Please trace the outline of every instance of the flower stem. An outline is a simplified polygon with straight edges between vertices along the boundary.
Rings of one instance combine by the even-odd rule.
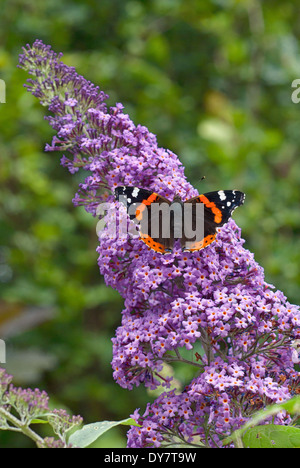
[[[39,447],[43,447],[44,445],[44,440],[35,432],[28,426],[23,424],[20,420],[7,411],[3,408],[0,407],[0,415],[2,416],[8,421],[13,424],[18,431],[21,432],[28,437],[34,441]],[[13,427],[8,429],[13,430]]]

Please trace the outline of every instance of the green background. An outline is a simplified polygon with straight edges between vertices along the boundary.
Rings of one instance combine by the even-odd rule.
[[[97,266],[95,221],[81,208],[74,208],[71,201],[83,174],[72,176],[60,164],[61,154],[44,153],[45,143],[51,141],[53,133],[44,118],[46,110],[22,87],[28,76],[16,67],[21,47],[39,38],[64,55],[63,60],[110,95],[109,103],[122,102],[135,123],[146,125],[158,138],[159,145],[170,149],[179,155],[190,181],[201,191],[236,188],[246,192],[246,203],[234,215],[249,248],[265,270],[266,280],[282,290],[291,302],[300,303],[299,283],[300,233],[299,188],[300,105],[292,102],[292,81],[300,77],[299,10],[294,1],[222,0],[100,0],[43,0],[2,0],[0,22],[0,78],[6,82],[6,103],[0,104],[0,337],[5,339],[7,347],[7,370],[15,375],[14,384],[45,389],[51,396],[51,405],[82,415],[86,423],[107,419],[124,419],[138,407],[143,408],[152,397],[141,387],[130,392],[121,388],[113,381],[110,364],[112,356],[111,338],[120,322],[121,300],[117,293],[104,285]],[[119,429],[105,436],[99,445],[111,447],[126,445],[125,428]],[[0,447],[32,446],[24,437],[1,431]]]

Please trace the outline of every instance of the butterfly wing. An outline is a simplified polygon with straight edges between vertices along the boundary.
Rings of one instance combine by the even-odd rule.
[[[129,215],[131,219],[136,219],[136,213],[134,208],[136,208],[145,200],[149,199],[153,195],[154,195],[152,191],[147,190],[136,187],[128,186],[120,186],[115,189],[115,196],[118,201],[123,203],[126,207]]]
[[[182,244],[183,249],[192,251],[199,250],[206,247],[215,240],[217,232],[217,228],[222,226],[228,222],[233,212],[236,208],[244,203],[245,198],[245,194],[236,190],[221,190],[202,194],[184,202],[195,206],[199,203],[204,204],[203,211],[199,210],[198,216],[195,208],[193,214],[193,224],[200,227],[203,222],[203,238],[193,242],[183,237]]]
[[[140,225],[140,230],[139,232],[141,240],[149,247],[153,250],[160,253],[165,253],[173,248],[172,239],[163,238],[161,234],[162,216],[162,211],[157,210],[157,218],[152,218],[151,213],[155,203],[159,209],[164,204],[170,205],[170,201],[156,193],[151,191],[136,187],[123,186],[115,189],[116,198],[126,205],[130,218],[135,220],[136,223]],[[154,222],[159,224],[158,226],[154,226]],[[153,232],[157,234],[153,237]]]
[[[157,252],[164,253],[172,250],[174,246],[174,218],[170,218],[164,219],[165,227],[170,222],[170,236],[163,236],[162,227],[163,223],[163,204],[169,208],[171,204],[169,200],[154,192],[136,187],[123,186],[116,188],[115,193],[117,199],[125,204],[130,217],[140,224],[140,238],[146,245]],[[182,249],[190,251],[196,251],[204,248],[214,241],[217,233],[217,228],[223,226],[230,218],[233,211],[239,206],[244,203],[245,194],[239,191],[233,190],[221,190],[202,194],[188,200],[183,204],[192,204],[192,218],[191,223],[195,226],[202,225],[202,233],[200,237],[192,238],[187,238],[184,232],[181,239]],[[157,215],[153,217],[153,207],[156,203]],[[196,210],[197,204],[201,204],[201,210]],[[170,216],[170,210],[167,210],[168,215]]]

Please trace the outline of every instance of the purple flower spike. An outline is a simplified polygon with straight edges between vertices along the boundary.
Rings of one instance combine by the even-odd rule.
[[[284,294],[265,282],[263,268],[257,264],[252,253],[244,248],[240,230],[232,219],[218,231],[215,241],[206,248],[196,252],[183,252],[177,249],[168,255],[161,255],[151,250],[137,238],[108,236],[108,227],[99,234],[98,263],[107,285],[117,289],[124,299],[122,322],[113,339],[113,375],[118,384],[129,390],[141,384],[152,389],[162,386],[169,390],[172,378],[165,373],[172,362],[181,362],[195,370],[194,379],[182,390],[163,392],[142,416],[137,410],[133,416],[142,426],[129,429],[128,447],[156,447],[179,442],[192,443],[201,446],[219,447],[223,438],[248,420],[255,411],[271,403],[284,401],[299,391],[300,374],[297,369],[300,332],[300,307],[290,304]],[[72,174],[81,168],[90,172],[73,200],[76,205],[82,205],[95,216],[100,202],[115,202],[113,192],[116,187],[127,185],[149,189],[171,199],[177,193],[185,200],[198,194],[186,179],[182,165],[175,154],[158,146],[155,136],[142,126],[134,124],[119,103],[108,109],[105,103],[107,95],[60,61],[61,56],[57,55],[40,41],[36,41],[32,47],[27,46],[20,58],[20,66],[32,75],[26,87],[54,114],[47,120],[56,132],[51,145],[47,145],[46,150],[64,152],[61,162]],[[290,424],[289,414],[280,414],[275,419],[275,424]]]

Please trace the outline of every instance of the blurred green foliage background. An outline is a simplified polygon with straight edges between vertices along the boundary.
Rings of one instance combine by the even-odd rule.
[[[7,370],[15,375],[14,384],[45,389],[51,396],[51,404],[83,416],[86,423],[107,419],[115,420],[125,418],[138,407],[143,408],[152,397],[141,387],[130,392],[119,388],[112,378],[110,363],[112,355],[111,337],[119,324],[122,301],[118,294],[104,285],[97,268],[95,221],[81,208],[74,208],[71,201],[83,174],[72,176],[59,164],[60,154],[44,153],[45,143],[51,141],[53,132],[44,120],[45,110],[23,87],[27,75],[16,67],[21,47],[39,38],[64,55],[63,61],[110,94],[110,105],[121,101],[135,123],[141,123],[157,134],[159,144],[177,153],[185,166],[188,179],[201,191],[236,188],[246,192],[246,203],[234,216],[242,231],[246,246],[265,269],[266,279],[284,292],[292,303],[300,303],[300,221],[299,198],[300,170],[300,105],[292,102],[292,80],[300,78],[299,9],[295,1],[257,0],[100,0],[1,0],[0,33],[0,78],[6,82],[6,103],[0,104],[0,337],[5,339],[7,347]],[[30,442],[14,434],[0,431],[0,447],[30,446]],[[126,446],[125,430],[117,429],[100,442],[100,446]]]

